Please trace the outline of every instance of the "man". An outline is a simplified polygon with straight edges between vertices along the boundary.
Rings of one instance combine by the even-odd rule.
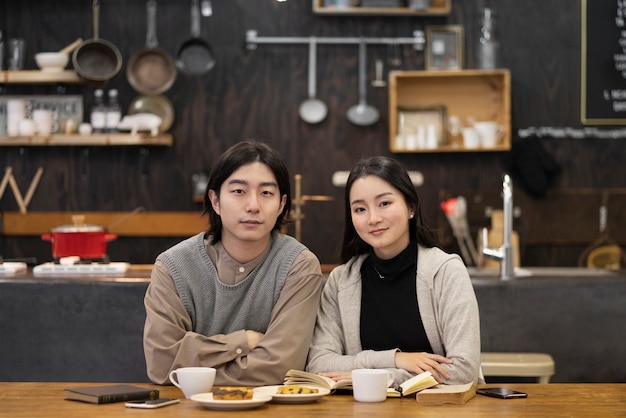
[[[210,176],[205,197],[205,213],[209,214],[210,230],[187,239],[157,256],[145,298],[147,316],[144,331],[144,351],[150,380],[159,384],[167,384],[169,371],[184,366],[204,366],[217,368],[216,385],[237,385],[256,386],[282,383],[286,371],[292,368],[304,369],[307,354],[311,341],[321,292],[322,278],[319,261],[315,255],[292,237],[278,233],[291,207],[290,179],[286,166],[277,152],[265,144],[254,141],[244,141],[231,147],[220,157]]]

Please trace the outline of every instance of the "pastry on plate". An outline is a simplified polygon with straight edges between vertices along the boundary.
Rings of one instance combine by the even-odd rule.
[[[284,385],[277,388],[277,394],[311,394],[318,393],[319,389],[302,386],[296,385]]]
[[[215,387],[213,390],[213,400],[249,400],[253,398],[253,392],[251,388],[246,387],[226,386],[221,387]]]

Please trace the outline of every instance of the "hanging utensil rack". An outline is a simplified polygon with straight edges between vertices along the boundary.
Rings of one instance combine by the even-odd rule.
[[[424,31],[420,30],[415,30],[412,37],[315,37],[317,44],[334,44],[338,45],[355,44],[359,44],[362,40],[367,44],[381,44],[385,45],[402,44],[411,44],[416,51],[423,51],[425,43],[425,38]],[[248,30],[246,33],[246,44],[248,49],[252,50],[257,49],[259,44],[304,44],[308,45],[311,37],[259,37],[257,30]]]

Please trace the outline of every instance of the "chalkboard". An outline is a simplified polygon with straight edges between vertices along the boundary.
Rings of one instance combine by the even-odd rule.
[[[581,0],[582,6],[582,46],[581,57],[582,61],[581,72],[581,120],[583,124],[626,125],[626,0]]]

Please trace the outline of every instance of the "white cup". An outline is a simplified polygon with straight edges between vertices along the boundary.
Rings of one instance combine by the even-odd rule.
[[[504,129],[499,125],[495,122],[488,121],[484,122],[475,122],[474,127],[478,133],[480,138],[481,146],[487,148],[492,148],[496,146],[496,145],[504,135]]]
[[[55,118],[55,114],[51,110],[41,109],[37,109],[32,112],[34,121],[36,125],[36,129],[38,134],[44,136],[49,135],[49,134],[58,130],[58,123]]]
[[[18,129],[19,135],[24,136],[33,136],[36,132],[36,126],[34,121],[30,119],[23,119],[19,121]]]
[[[193,395],[200,393],[207,393],[211,391],[216,377],[216,369],[208,367],[185,367],[170,371],[169,377],[170,381],[176,386],[183,391],[187,400]]]
[[[21,121],[28,118],[30,111],[32,107],[31,102],[23,99],[9,99],[7,102],[6,112],[7,118],[7,132],[9,136],[14,136],[21,135],[20,130],[20,125]]]
[[[380,369],[356,369],[351,372],[352,377],[353,395],[355,400],[361,402],[381,402],[386,400],[388,387],[393,383],[393,375],[388,370]]]
[[[470,149],[478,148],[480,145],[480,138],[478,132],[475,128],[470,127],[462,128],[463,142],[465,148]]]

